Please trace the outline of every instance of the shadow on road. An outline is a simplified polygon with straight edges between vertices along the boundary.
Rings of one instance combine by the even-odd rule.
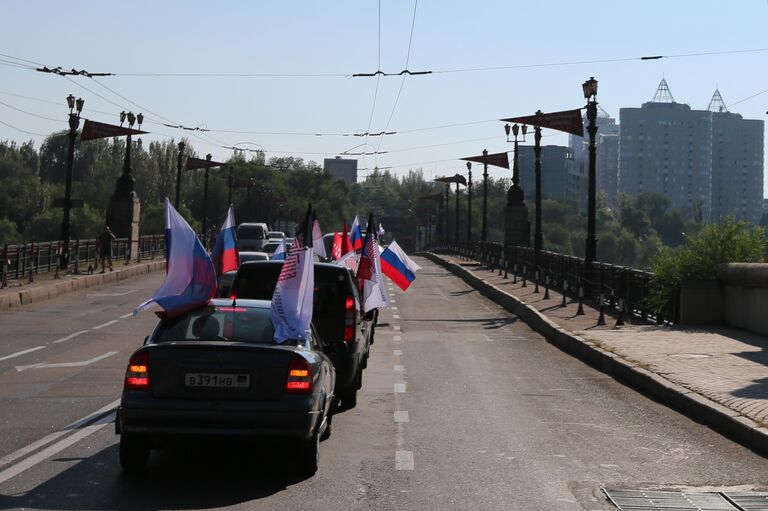
[[[197,509],[225,507],[268,497],[304,479],[294,475],[289,464],[292,459],[284,445],[247,445],[217,442],[205,445],[194,443],[153,451],[147,472],[141,475],[129,475],[122,472],[118,460],[118,446],[114,445],[86,458],[81,458],[77,464],[25,493],[0,495],[0,509],[99,510],[117,509],[126,510]],[[71,462],[73,458],[58,458],[52,462]]]

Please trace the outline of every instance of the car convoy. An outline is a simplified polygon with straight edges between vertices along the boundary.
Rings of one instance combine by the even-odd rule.
[[[295,339],[281,344],[273,342],[274,328],[270,315],[270,302],[284,262],[271,259],[261,251],[283,233],[270,231],[265,223],[238,225],[238,245],[244,256],[238,270],[222,275],[219,282],[219,296],[204,307],[188,311],[171,319],[161,319],[141,347],[131,355],[126,372],[121,402],[117,412],[116,431],[120,436],[119,460],[125,472],[141,472],[146,468],[150,451],[180,441],[193,442],[206,437],[278,438],[288,441],[295,452],[296,470],[309,477],[318,469],[319,441],[330,436],[333,414],[355,407],[374,334],[376,314],[363,314],[358,282],[348,267],[324,262],[314,262],[314,289],[311,339]]]

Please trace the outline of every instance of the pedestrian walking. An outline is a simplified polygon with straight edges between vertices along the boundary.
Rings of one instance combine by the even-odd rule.
[[[106,267],[106,263],[108,263],[110,271],[113,271],[112,254],[112,241],[117,239],[116,237],[112,232],[109,226],[105,226],[104,230],[100,235],[98,240],[100,247],[100,257],[102,269],[100,273],[105,273]]]

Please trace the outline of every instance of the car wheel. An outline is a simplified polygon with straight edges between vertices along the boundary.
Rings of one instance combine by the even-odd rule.
[[[301,476],[312,476],[317,472],[319,460],[319,443],[320,439],[318,434],[316,431],[311,438],[302,441],[299,447],[299,454],[298,458],[299,464],[298,470]]]
[[[354,390],[349,391],[342,395],[341,400],[341,405],[344,410],[347,410],[356,407],[357,401],[357,397],[358,389],[354,387]]]
[[[326,418],[326,428],[322,435],[320,436],[320,440],[322,441],[326,440],[331,437],[332,431],[332,425],[333,415],[329,410],[329,412]]]
[[[142,472],[146,467],[150,452],[150,448],[146,439],[139,437],[123,434],[120,435],[119,458],[121,466],[126,472],[135,473]]]

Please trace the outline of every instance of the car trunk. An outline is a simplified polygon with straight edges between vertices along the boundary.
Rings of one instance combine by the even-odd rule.
[[[287,375],[289,361],[293,352],[290,348],[284,347],[232,344],[215,341],[194,341],[154,345],[149,348],[149,374],[153,396],[157,398],[229,400],[276,400],[282,395]],[[192,386],[199,385],[222,384],[229,386]],[[231,378],[237,383],[236,387],[231,384]],[[197,380],[189,382],[193,374]]]

